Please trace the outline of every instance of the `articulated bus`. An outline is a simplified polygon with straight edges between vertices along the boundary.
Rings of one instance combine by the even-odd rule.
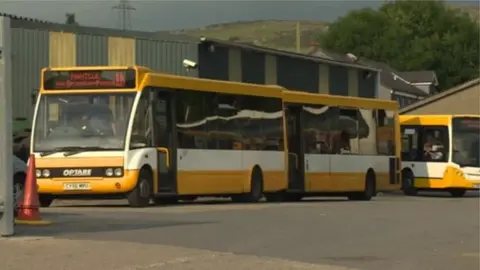
[[[306,195],[324,192],[328,194],[341,193],[353,199],[370,199],[377,190],[396,188],[395,161],[397,146],[397,109],[395,103],[323,95],[305,94],[287,91],[280,87],[201,79],[156,73],[144,67],[76,67],[46,69],[42,70],[42,81],[34,116],[31,146],[36,158],[36,170],[41,206],[49,206],[55,198],[126,198],[132,207],[145,207],[152,198],[155,203],[166,204],[182,200],[192,200],[201,196],[231,197],[234,201],[257,202],[265,195],[268,200],[300,199]],[[310,137],[314,134],[326,138],[313,145]],[[322,152],[317,155],[306,148],[313,147]],[[313,112],[309,119],[306,112]]]
[[[406,195],[416,195],[419,190],[440,190],[447,191],[454,197],[462,197],[468,189],[480,189],[480,115],[403,115],[400,117],[402,137],[403,190]]]

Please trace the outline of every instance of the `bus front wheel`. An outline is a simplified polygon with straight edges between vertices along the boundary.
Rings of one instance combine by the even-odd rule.
[[[451,195],[451,196],[456,198],[463,197],[465,195],[466,191],[466,189],[451,189],[448,191]]]
[[[415,182],[414,184],[415,179],[413,173],[409,170],[407,170],[402,172],[402,187],[404,195],[409,196],[416,196],[418,192],[418,191],[415,187]]]
[[[152,194],[152,184],[153,182],[152,177],[152,173],[146,169],[142,169],[137,180],[137,183],[134,189],[128,194],[127,198],[128,202],[131,207],[145,207],[149,206],[150,201]]]

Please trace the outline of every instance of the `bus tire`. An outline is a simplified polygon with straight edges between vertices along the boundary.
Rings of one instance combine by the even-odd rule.
[[[361,201],[370,201],[376,194],[376,182],[375,173],[371,170],[369,170],[366,175],[364,191],[360,192],[356,192],[348,195],[348,199],[350,200]]]
[[[451,196],[455,198],[459,198],[464,196],[467,190],[466,189],[458,188],[451,188],[453,189],[449,189],[448,191],[451,195]]]
[[[404,170],[402,173],[402,188],[404,195],[409,196],[415,196],[418,194],[418,190],[415,187],[415,178],[411,170]]]
[[[261,200],[263,196],[263,177],[261,169],[257,166],[256,165],[252,171],[251,176],[250,182],[251,180],[250,190],[248,193],[236,195],[232,196],[232,200],[235,202],[251,202],[249,203],[257,202]]]
[[[137,208],[149,206],[150,200],[152,196],[152,187],[153,179],[152,173],[148,169],[142,168],[139,174],[135,188],[128,194],[127,199],[130,207],[137,207]]]
[[[39,195],[39,201],[40,207],[45,208],[50,207],[54,200],[54,197],[52,195],[40,194]]]

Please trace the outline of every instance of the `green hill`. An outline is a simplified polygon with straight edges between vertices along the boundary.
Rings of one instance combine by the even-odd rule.
[[[249,42],[261,46],[269,47],[277,49],[292,51],[296,51],[296,29],[297,21],[273,20],[261,20],[257,21],[241,21],[221,24],[211,25],[205,27],[194,29],[188,29],[170,32],[174,34],[185,34],[190,36],[199,37],[203,36],[207,37],[240,42]],[[302,52],[307,51],[312,41],[315,40],[319,33],[328,29],[328,22],[319,21],[304,20],[300,21],[301,43],[301,48]],[[473,5],[451,5],[451,7],[467,13],[474,20],[479,21],[479,5],[471,4]]]
[[[197,37],[205,36],[206,37],[243,42],[250,42],[257,45],[287,50],[295,50],[296,44],[296,33],[297,21],[271,20],[263,20],[259,21],[243,21],[212,25],[196,29],[189,29],[171,32],[175,34],[184,34]],[[301,33],[301,47],[305,50],[320,32],[324,30],[328,23],[320,21],[299,21]]]

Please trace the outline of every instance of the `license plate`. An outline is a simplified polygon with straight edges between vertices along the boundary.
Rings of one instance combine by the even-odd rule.
[[[90,185],[87,183],[65,183],[64,186],[64,190],[90,190]]]

